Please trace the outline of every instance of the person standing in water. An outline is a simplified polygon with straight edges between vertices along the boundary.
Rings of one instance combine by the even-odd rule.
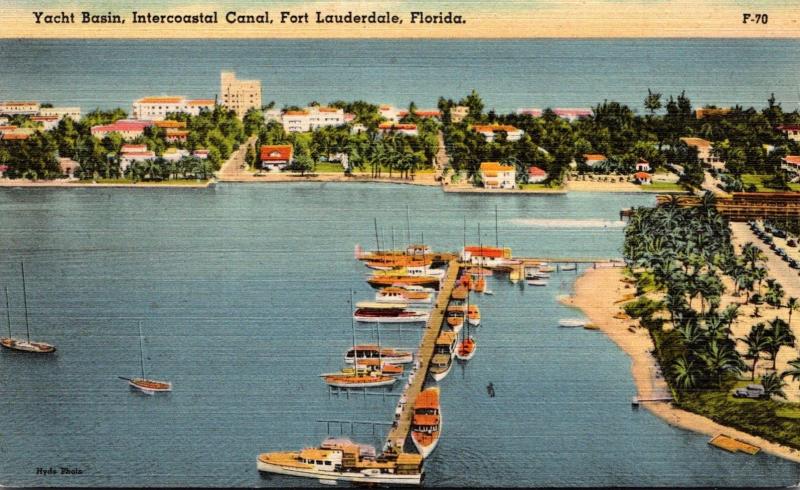
[[[495,390],[492,382],[490,382],[487,386],[487,393],[488,393],[490,397],[495,397]]]

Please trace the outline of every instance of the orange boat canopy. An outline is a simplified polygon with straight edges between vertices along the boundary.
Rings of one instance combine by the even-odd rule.
[[[428,389],[421,392],[417,397],[414,407],[416,409],[434,409],[438,410],[440,408],[439,397],[439,389]]]

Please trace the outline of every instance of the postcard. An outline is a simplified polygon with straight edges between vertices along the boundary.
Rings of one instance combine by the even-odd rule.
[[[445,0],[162,0],[4,0],[0,10],[0,485],[10,487],[523,487],[789,487],[800,480],[800,7],[786,0],[627,0],[464,2]]]

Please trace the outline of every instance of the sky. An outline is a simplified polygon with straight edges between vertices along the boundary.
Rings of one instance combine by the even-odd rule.
[[[699,37],[800,38],[800,0],[506,0],[502,1],[480,0],[338,0],[91,0],[0,0],[0,38],[553,38],[646,38],[659,37],[692,38]],[[218,12],[220,23],[213,25],[152,25],[132,24],[130,17],[133,10],[158,14],[192,14]],[[389,11],[403,19],[402,25],[321,25],[313,22],[316,11],[341,15],[351,10],[355,15]],[[467,23],[455,25],[429,24],[410,24],[410,14],[413,10],[433,14],[452,12],[463,17]],[[242,14],[259,14],[270,11],[274,24],[227,24],[224,19],[226,12],[233,11]],[[111,13],[121,15],[127,22],[121,25],[80,24],[80,17],[83,10],[99,15]],[[46,14],[75,13],[77,24],[35,24],[34,10]],[[288,11],[298,14],[309,12],[311,23],[280,24],[280,11]],[[755,23],[755,14],[767,14],[766,23]],[[751,14],[750,22],[742,23],[745,12]]]

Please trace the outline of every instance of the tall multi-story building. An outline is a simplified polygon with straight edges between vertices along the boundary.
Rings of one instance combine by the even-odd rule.
[[[233,72],[221,72],[221,86],[220,91],[222,99],[222,105],[230,110],[234,110],[239,118],[243,117],[250,108],[261,109],[261,82],[258,80],[238,80]]]

